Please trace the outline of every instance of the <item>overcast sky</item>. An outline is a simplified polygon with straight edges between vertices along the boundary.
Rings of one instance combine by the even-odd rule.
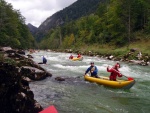
[[[21,14],[26,18],[26,24],[30,23],[35,26],[37,27],[50,16],[57,12],[57,11],[61,10],[70,5],[76,1],[78,0],[5,0],[6,2],[11,3],[14,9],[19,10],[20,10]]]

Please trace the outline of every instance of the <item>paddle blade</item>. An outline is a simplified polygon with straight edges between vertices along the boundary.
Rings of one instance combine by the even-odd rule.
[[[122,75],[128,79],[128,81],[135,80],[131,77],[128,77],[124,75]]]
[[[134,80],[133,78],[129,77],[128,78],[129,81]]]

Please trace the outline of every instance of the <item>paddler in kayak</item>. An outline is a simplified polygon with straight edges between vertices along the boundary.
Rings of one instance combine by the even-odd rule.
[[[99,78],[97,74],[98,73],[98,69],[97,68],[94,64],[94,62],[89,63],[92,65],[86,70],[85,75],[90,71],[91,77]]]
[[[81,56],[81,54],[79,52],[77,58],[80,58]]]
[[[117,76],[120,77],[122,77],[122,75],[118,69],[120,68],[120,64],[118,63],[116,63],[114,67],[110,68],[108,65],[107,70],[107,72],[111,72],[110,76],[109,77],[110,80],[116,81]]]
[[[43,60],[43,64],[46,64],[47,62],[47,60],[44,55],[42,59]]]
[[[69,59],[73,59],[73,55],[70,55]]]

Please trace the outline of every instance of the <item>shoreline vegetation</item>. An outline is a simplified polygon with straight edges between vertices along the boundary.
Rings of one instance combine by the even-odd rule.
[[[54,49],[53,51],[59,52],[76,53],[76,54],[79,53],[82,55],[95,56],[97,56],[101,58],[105,58],[109,60],[119,61],[126,62],[127,62],[144,66],[146,66],[150,65],[150,44],[149,46],[150,41],[141,41],[141,43],[134,43],[130,46],[128,47],[117,47],[106,45],[101,46],[97,45],[92,45],[90,46],[84,45],[81,47],[69,49]],[[46,49],[49,51],[51,50]]]

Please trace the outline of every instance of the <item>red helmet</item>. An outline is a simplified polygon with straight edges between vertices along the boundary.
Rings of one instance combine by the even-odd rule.
[[[118,63],[116,63],[114,67],[114,68],[118,69],[116,68],[120,68],[120,64]]]

